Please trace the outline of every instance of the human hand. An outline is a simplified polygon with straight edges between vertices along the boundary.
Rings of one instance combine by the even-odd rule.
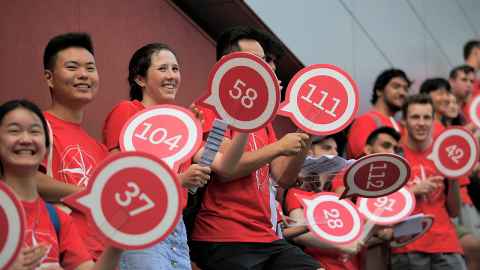
[[[411,190],[414,194],[419,195],[426,195],[436,190],[442,183],[444,179],[442,176],[430,176],[423,180],[416,183]]]
[[[17,258],[9,270],[33,270],[40,266],[48,251],[49,251],[49,247],[45,245],[38,245],[31,247],[26,247],[22,248]]]
[[[211,171],[210,167],[202,166],[198,164],[192,164],[187,170],[179,175],[182,185],[183,186],[187,188],[193,188],[202,187],[207,184],[210,178],[210,175]]]
[[[288,133],[278,141],[277,142],[278,147],[280,155],[284,155],[288,156],[290,155],[294,155],[298,153],[307,147],[308,143],[307,143],[310,138],[309,134],[303,133]]]

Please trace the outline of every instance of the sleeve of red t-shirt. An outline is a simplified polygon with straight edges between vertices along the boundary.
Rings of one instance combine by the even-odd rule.
[[[202,127],[203,131],[203,133],[208,135],[208,133],[212,128],[214,120],[218,117],[217,116],[215,112],[209,108],[206,107],[198,104],[195,104],[198,110],[202,113],[203,117]]]
[[[58,214],[60,222],[60,231],[59,248],[60,258],[62,259],[61,263],[62,267],[66,270],[78,268],[77,267],[81,264],[92,259],[87,249],[81,239],[71,217],[61,211],[57,209]]]
[[[121,131],[123,127],[130,117],[134,115],[138,111],[127,102],[122,102],[115,107],[109,114],[106,119],[104,123],[103,132],[103,142],[109,150],[111,150],[119,147],[119,140]]]
[[[375,122],[369,117],[365,115],[365,116],[360,117],[355,120],[350,128],[347,138],[347,152],[348,158],[352,158],[357,159],[364,155],[364,147],[366,143],[368,137],[371,131],[375,130],[376,126]]]
[[[292,210],[302,208],[302,206],[300,202],[295,194],[298,190],[297,188],[290,188],[287,192],[286,198],[284,204],[285,202],[286,209],[288,212],[287,214],[291,212]]]

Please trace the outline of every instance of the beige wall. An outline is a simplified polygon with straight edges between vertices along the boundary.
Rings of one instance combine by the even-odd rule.
[[[96,57],[100,78],[100,90],[96,99],[88,108],[84,126],[95,137],[100,138],[104,119],[113,106],[121,100],[128,98],[127,72],[129,58],[136,49],[147,43],[157,41],[169,44],[176,52],[181,65],[182,84],[178,98],[180,104],[188,104],[205,90],[209,70],[215,62],[215,52],[214,43],[170,2],[162,0],[104,0],[100,1],[90,0],[17,0],[15,1],[2,1],[0,12],[0,80],[2,84],[0,92],[0,103],[15,98],[27,98],[46,108],[50,101],[48,89],[43,79],[42,57],[44,48],[51,36],[70,31],[85,31],[92,35],[96,51]]]

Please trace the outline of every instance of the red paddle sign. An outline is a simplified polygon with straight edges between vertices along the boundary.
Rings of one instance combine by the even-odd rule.
[[[409,216],[415,207],[416,200],[413,194],[405,188],[401,188],[400,190],[386,196],[375,198],[359,198],[357,205],[359,212],[363,214],[367,218],[376,224],[385,225],[389,225],[394,224]]]
[[[153,106],[139,112],[130,118],[124,126],[120,136],[120,146],[122,151],[140,151],[149,153],[154,155],[161,159],[173,168],[177,168],[183,161],[187,160],[193,156],[201,145],[202,137],[201,126],[190,111],[184,108],[173,105],[160,105]]]
[[[433,145],[432,153],[430,157],[433,161],[438,171],[447,177],[453,178],[457,178],[469,175],[479,158],[478,143],[472,134],[465,129],[457,127],[449,128],[445,130],[438,136]]]
[[[309,228],[318,238],[337,244],[347,244],[359,238],[361,234],[363,226],[363,221],[353,203],[347,200],[340,200],[335,193],[323,192],[315,195],[309,198],[299,196],[300,201],[304,206],[304,214]]]
[[[398,155],[390,154],[372,154],[364,157],[358,160],[348,168],[344,176],[344,182],[346,189],[340,198],[350,197],[354,195],[371,198],[384,196],[392,193],[403,187],[410,177],[410,167],[407,161]]]
[[[14,261],[19,253],[24,239],[25,217],[22,205],[13,192],[5,184],[0,181],[0,255],[0,269],[8,269]]]
[[[251,132],[260,129],[272,120],[276,113],[280,102],[280,89],[277,78],[267,63],[260,58],[250,53],[242,52],[235,52],[221,58],[215,65],[209,75],[209,83],[207,96],[200,99],[200,102],[216,111],[220,118],[229,124],[233,129],[244,132]]]
[[[480,127],[480,95],[478,95],[474,97],[469,106],[468,112],[471,120],[477,127]]]
[[[176,176],[166,164],[151,154],[140,152],[123,152],[112,155],[95,168],[92,177],[86,189],[66,198],[64,202],[83,212],[92,220],[100,234],[104,236],[111,245],[124,249],[139,249],[148,247],[162,240],[173,231],[179,220],[182,206],[181,189]]]
[[[359,96],[356,84],[353,80],[346,72],[335,66],[326,64],[318,64],[305,67],[297,73],[290,82],[287,88],[286,101],[281,104],[281,108],[279,114],[289,117],[301,129],[311,134],[320,135],[326,135],[335,133],[347,127],[351,122],[358,109],[359,101]]]

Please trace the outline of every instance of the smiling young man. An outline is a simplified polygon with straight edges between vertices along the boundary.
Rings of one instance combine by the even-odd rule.
[[[90,136],[81,126],[87,105],[93,101],[98,91],[99,80],[94,55],[94,49],[89,35],[84,33],[66,33],[55,37],[51,39],[45,49],[43,58],[44,68],[44,77],[48,85],[52,100],[51,106],[44,113],[51,130],[52,145],[43,166],[47,174],[56,180],[42,176],[38,181],[40,193],[50,199],[57,200],[87,186],[89,180],[94,167],[108,155],[107,149]],[[71,215],[92,257],[96,260],[104,248],[102,241],[96,234],[93,225],[89,223],[83,214],[74,210]]]
[[[370,111],[355,119],[349,131],[347,138],[347,156],[350,158],[359,158],[364,155],[364,147],[369,134],[376,129],[382,126],[392,127],[398,132],[400,132],[400,127],[396,120],[393,118],[396,113],[401,110],[407,96],[411,81],[403,71],[398,69],[390,69],[382,72],[376,79],[373,89],[371,101],[373,107]]]
[[[392,269],[430,269],[434,270],[447,269],[466,269],[465,262],[461,255],[462,251],[454,226],[450,219],[458,215],[460,206],[459,186],[457,181],[444,178],[437,170],[432,160],[428,158],[432,151],[433,140],[432,135],[432,129],[435,112],[431,98],[424,94],[419,94],[408,97],[403,108],[403,115],[406,131],[406,140],[403,140],[402,146],[405,158],[411,166],[411,177],[406,186],[415,194],[417,200],[415,209],[412,215],[421,213],[433,216],[434,220],[432,227],[427,233],[417,240],[401,248],[394,249],[392,259]]]

